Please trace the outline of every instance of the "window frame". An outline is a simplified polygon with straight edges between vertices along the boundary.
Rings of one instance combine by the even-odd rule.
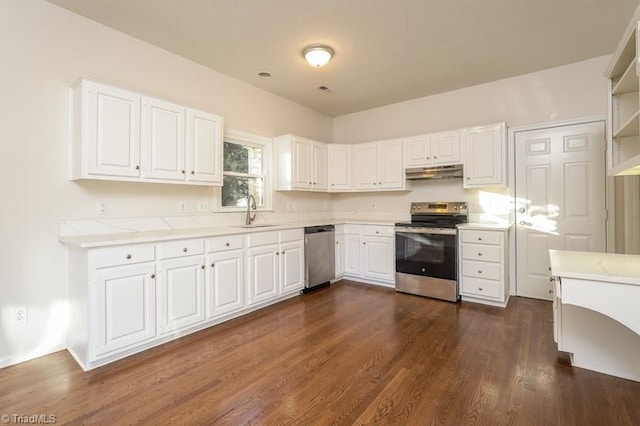
[[[273,195],[273,180],[272,176],[273,166],[273,139],[268,137],[231,129],[225,130],[223,142],[228,142],[262,149],[262,175],[264,179],[264,205],[257,208],[257,211],[272,211]],[[222,186],[217,188],[217,194],[215,194],[215,212],[245,212],[247,207],[222,206]],[[236,176],[239,174],[232,172],[225,172],[223,167],[223,179],[225,175],[232,176]],[[224,164],[224,146],[223,151],[222,163]]]

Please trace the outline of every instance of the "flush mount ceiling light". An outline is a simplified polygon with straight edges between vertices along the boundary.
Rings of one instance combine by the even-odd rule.
[[[307,46],[303,49],[302,54],[306,61],[311,65],[315,67],[321,67],[327,64],[333,56],[334,52],[330,46],[317,44]]]

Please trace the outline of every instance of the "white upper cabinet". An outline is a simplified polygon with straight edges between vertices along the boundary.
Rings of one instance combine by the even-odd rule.
[[[506,127],[504,122],[498,124],[468,128],[464,130],[464,150],[465,154],[463,183],[465,188],[484,187],[507,187],[507,166]]]
[[[176,183],[186,183],[200,185],[222,185],[222,168],[223,120],[220,116],[189,109],[184,106],[140,95],[136,93],[86,80],[80,80],[73,89],[73,135],[71,179],[96,179]]]
[[[451,131],[434,134],[430,134],[411,137],[403,140],[405,148],[405,164],[407,168],[416,167],[424,167],[442,165],[449,165],[461,163],[460,135],[459,131]]]
[[[140,97],[132,93],[119,89],[87,81],[81,81],[74,89],[73,97],[75,109],[73,114],[74,126],[73,134],[74,144],[73,148],[74,162],[72,169],[72,178],[110,179],[117,178],[136,178],[140,176]]]
[[[293,190],[327,191],[327,163],[328,153],[326,144],[290,134],[275,137],[276,147],[277,173],[277,190]]]
[[[174,104],[149,98],[142,98],[142,124],[141,128],[142,142],[142,177],[149,179],[175,180],[180,181],[185,179],[184,161],[185,147],[185,108]]]
[[[223,151],[223,122],[222,117],[212,114],[196,110],[188,109],[186,125],[187,132],[186,155],[186,180],[192,183],[199,183],[215,185],[222,185]]]
[[[374,142],[354,145],[353,150],[353,169],[354,189],[359,190],[397,190],[406,188],[406,182],[404,177],[402,140],[390,140],[388,141]]]
[[[640,57],[638,53],[640,49],[639,37],[640,33],[640,7],[633,16],[620,42],[606,71],[606,75],[609,80],[607,145],[607,175],[635,175],[640,174],[640,110],[639,93]]]
[[[329,191],[350,191],[353,189],[352,180],[352,146],[343,144],[330,144],[328,147],[328,171]]]

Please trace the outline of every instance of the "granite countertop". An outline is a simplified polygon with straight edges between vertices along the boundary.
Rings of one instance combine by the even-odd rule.
[[[593,281],[601,281],[617,283],[640,285],[640,255],[585,252],[556,250],[549,250],[549,254],[551,263],[551,272],[553,276],[581,279]]]
[[[380,220],[320,220],[316,221],[300,222],[267,225],[259,223],[254,226],[248,227],[241,225],[212,226],[192,228],[161,229],[133,231],[126,231],[88,235],[67,235],[58,237],[60,242],[73,246],[83,248],[92,248],[126,244],[142,243],[190,238],[201,238],[262,232],[275,231],[312,226],[331,224],[336,225],[345,225],[349,224],[366,225],[393,226],[396,222]]]

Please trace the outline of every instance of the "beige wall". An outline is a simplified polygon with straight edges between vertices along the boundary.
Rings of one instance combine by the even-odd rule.
[[[0,5],[0,92],[1,166],[3,205],[0,214],[0,366],[64,348],[66,339],[64,249],[57,240],[59,219],[95,217],[95,201],[109,200],[110,217],[177,216],[177,201],[186,200],[192,214],[199,200],[211,200],[213,189],[174,185],[102,182],[72,182],[67,180],[68,162],[67,154],[68,126],[68,88],[80,77],[92,78],[224,116],[226,127],[268,136],[291,132],[323,140],[332,138],[332,119],[324,115],[194,63],[81,17],[41,0],[1,0]],[[329,195],[300,195],[297,205],[300,210],[319,210]],[[9,314],[13,305],[28,305],[28,322],[16,324],[10,321]],[[276,209],[295,197],[275,195]]]

